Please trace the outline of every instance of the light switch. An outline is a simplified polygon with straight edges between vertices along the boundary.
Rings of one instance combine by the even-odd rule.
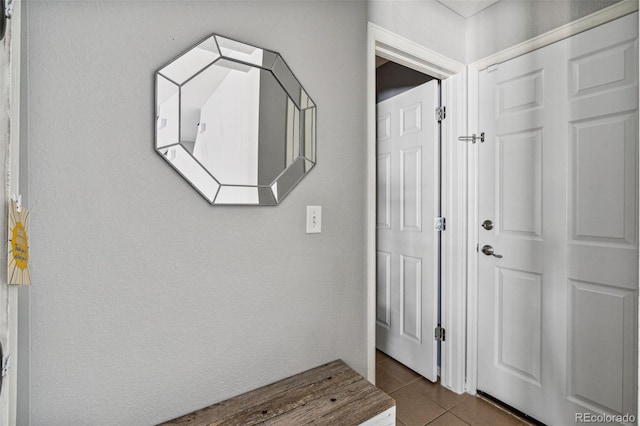
[[[307,220],[306,233],[321,233],[321,206],[307,206]]]

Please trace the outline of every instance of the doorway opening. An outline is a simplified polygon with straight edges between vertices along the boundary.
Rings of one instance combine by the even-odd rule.
[[[377,56],[376,57],[376,104],[434,79],[434,77],[419,71],[412,69],[393,61]]]
[[[441,83],[439,79],[378,56],[376,60],[376,103],[377,107],[376,148],[376,349],[433,382],[438,381],[440,361],[440,341],[434,338],[434,330],[440,326],[441,231],[435,230],[431,224],[433,220],[441,215],[441,119],[437,114],[441,105]]]
[[[371,382],[376,383],[376,296],[377,256],[376,243],[377,219],[377,154],[376,69],[376,56],[432,77],[434,82],[440,81],[440,97],[435,100],[446,106],[446,119],[442,121],[441,130],[442,152],[429,158],[442,158],[440,179],[442,187],[441,215],[457,225],[448,227],[441,241],[441,309],[433,308],[433,313],[440,312],[442,328],[447,327],[446,340],[440,347],[441,362],[440,383],[458,394],[465,391],[465,354],[466,294],[465,290],[467,211],[466,207],[467,153],[465,144],[453,144],[454,138],[466,132],[466,70],[465,65],[413,42],[374,24],[368,23],[367,69],[367,230],[367,377]],[[407,108],[406,123],[409,129],[413,117],[414,128],[418,108]],[[416,261],[407,256],[405,262],[407,272],[416,271]],[[433,216],[420,225],[437,235],[433,230]],[[435,111],[431,110],[424,118],[435,121]],[[416,159],[415,152],[407,151],[407,161]],[[433,339],[433,329],[426,331],[425,336]],[[436,349],[434,348],[434,366],[437,362]],[[434,325],[438,324],[437,317],[433,321]],[[433,381],[437,374],[437,370],[433,374]],[[431,300],[438,300],[435,294]],[[438,170],[436,165],[430,170]],[[433,283],[439,279],[434,277]]]

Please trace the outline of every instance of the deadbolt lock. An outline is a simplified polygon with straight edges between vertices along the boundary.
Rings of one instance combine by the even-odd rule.
[[[491,220],[485,220],[482,224],[481,226],[486,230],[490,230],[493,229],[493,224]]]

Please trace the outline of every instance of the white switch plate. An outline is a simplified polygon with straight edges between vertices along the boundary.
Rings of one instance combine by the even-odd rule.
[[[321,233],[321,217],[322,219],[321,210],[321,206],[307,206],[307,212],[306,233]]]

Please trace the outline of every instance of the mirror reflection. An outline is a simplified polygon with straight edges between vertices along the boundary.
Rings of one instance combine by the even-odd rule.
[[[281,57],[276,53],[232,40],[213,34],[156,72],[156,150],[212,204],[265,205],[277,205],[315,164],[316,107]]]

